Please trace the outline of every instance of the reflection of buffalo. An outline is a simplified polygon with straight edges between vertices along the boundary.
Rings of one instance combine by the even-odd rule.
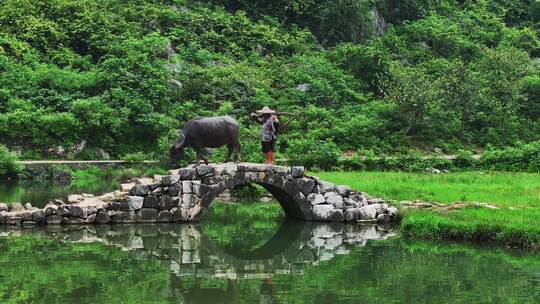
[[[239,137],[239,124],[235,119],[229,116],[220,116],[222,117],[196,118],[187,122],[181,132],[181,136],[174,145],[170,147],[170,158],[172,166],[175,167],[179,160],[183,158],[184,149],[191,146],[196,152],[198,165],[201,159],[208,165],[208,161],[201,153],[204,148],[218,148],[225,145],[229,148],[225,162],[229,162],[233,149],[236,149],[237,157],[237,161],[241,161]]]

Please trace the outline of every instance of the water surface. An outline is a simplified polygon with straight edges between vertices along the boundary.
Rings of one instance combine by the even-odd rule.
[[[0,227],[0,303],[336,303],[540,303],[540,256],[531,253],[513,252],[504,249],[404,240],[390,227],[335,223],[312,223],[285,221],[268,213],[279,213],[280,207],[254,210],[254,205],[219,208],[215,205],[199,224],[102,225],[22,228]],[[14,182],[0,184],[0,201],[30,202],[39,206],[52,199],[80,192],[99,194],[116,189],[117,182],[99,180],[88,182],[81,181],[70,184]]]
[[[199,225],[176,224],[152,225],[108,225],[20,229],[0,228],[0,302],[5,303],[313,303],[506,303],[540,303],[540,259],[534,255],[514,253],[503,250],[407,241],[397,237],[395,231],[386,227],[336,224],[308,223],[284,221],[275,227],[266,229],[257,229],[256,236],[247,228],[243,230],[246,238],[238,238],[238,230],[229,234],[231,224],[203,223]]]
[[[118,181],[111,179],[93,179],[89,180],[82,180],[66,181],[62,182],[56,181],[22,180],[0,180],[0,202],[7,203],[19,202],[23,203],[30,203],[34,206],[39,207],[44,207],[47,203],[56,199],[60,199],[65,200],[69,194],[80,193],[86,193],[98,195],[118,189]]]

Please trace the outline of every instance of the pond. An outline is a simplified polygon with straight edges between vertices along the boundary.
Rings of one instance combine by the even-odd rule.
[[[522,303],[540,303],[540,259],[534,256],[512,253],[503,250],[407,241],[397,237],[395,231],[384,227],[338,224],[307,223],[283,221],[277,228],[257,228],[254,238],[248,226],[243,229],[246,238],[238,238],[235,224],[213,224],[204,222],[199,225],[176,224],[150,225],[111,225],[30,228],[26,229],[0,228],[0,302],[13,303],[312,303],[389,303],[393,302],[428,303],[438,302],[479,303],[513,302]]]
[[[118,181],[112,179],[98,179],[66,181],[64,182],[54,181],[24,180],[0,180],[0,202],[7,203],[19,202],[23,203],[30,203],[36,207],[44,207],[49,202],[55,199],[61,199],[65,200],[69,194],[78,193],[101,194],[118,189]]]
[[[540,303],[540,256],[525,252],[510,251],[506,249],[408,240],[401,237],[395,227],[353,224],[300,222],[282,219],[278,204],[230,204],[216,203],[200,224],[169,224],[69,226],[22,228],[0,227],[0,303],[315,303],[392,303],[396,302],[425,303],[441,302],[446,303]],[[56,189],[18,184],[22,198],[51,198],[69,193],[72,189],[84,192],[110,191],[106,182],[103,187],[85,188],[66,185]]]

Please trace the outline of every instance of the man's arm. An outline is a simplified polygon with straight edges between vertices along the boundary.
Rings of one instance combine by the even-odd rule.
[[[262,124],[263,122],[262,117],[260,117],[256,114],[255,113],[251,113],[250,116],[251,118],[259,124]]]
[[[273,118],[273,124],[275,132],[278,134],[280,133],[280,122],[278,116],[274,115],[273,114],[272,120]]]

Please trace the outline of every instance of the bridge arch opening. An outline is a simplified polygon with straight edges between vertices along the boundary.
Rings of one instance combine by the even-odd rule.
[[[271,172],[239,172],[234,175],[226,178],[216,185],[211,188],[201,199],[201,205],[202,209],[199,218],[203,216],[205,210],[211,208],[213,201],[226,190],[231,190],[235,188],[251,184],[256,184],[260,186],[273,196],[280,205],[286,217],[294,219],[307,220],[311,219],[311,205],[293,182],[283,177],[282,175]]]

